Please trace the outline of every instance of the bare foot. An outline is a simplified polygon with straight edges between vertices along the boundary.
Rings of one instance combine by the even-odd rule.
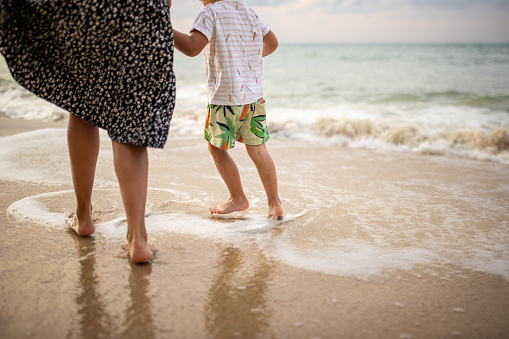
[[[146,241],[142,241],[138,242],[132,241],[134,242],[129,242],[123,245],[122,247],[124,250],[129,252],[130,260],[135,263],[145,263],[151,260],[156,252],[157,252],[157,248],[152,244],[147,243]]]
[[[282,220],[283,218],[283,209],[281,205],[281,204],[280,200],[278,203],[272,206],[269,206],[269,211],[267,215],[268,218],[278,220]]]
[[[80,236],[89,236],[95,232],[95,226],[91,216],[88,218],[83,218],[82,221],[79,221],[76,211],[72,211],[65,219],[66,224],[72,229]]]
[[[228,214],[234,212],[244,211],[248,209],[249,207],[249,203],[247,199],[237,200],[233,200],[231,197],[230,199],[223,203],[214,207],[210,207],[209,210],[211,214]]]

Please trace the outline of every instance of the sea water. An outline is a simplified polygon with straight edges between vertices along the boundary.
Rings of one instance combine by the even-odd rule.
[[[269,128],[273,137],[293,140],[297,142],[410,152],[459,156],[478,159],[509,162],[509,44],[355,44],[287,45],[283,44],[275,53],[264,60],[265,75],[264,94],[267,102]],[[203,120],[205,89],[202,58],[191,59],[176,54],[176,71],[178,78],[178,100],[176,119],[186,118]],[[197,133],[201,133],[202,124],[198,124]]]
[[[350,147],[455,156],[509,163],[509,44],[282,44],[274,54],[264,59],[264,96],[267,102],[269,128],[272,137],[322,145],[337,145]],[[176,51],[174,67],[177,78],[177,101],[170,133],[202,136],[206,108],[205,66],[203,56],[188,58]],[[4,61],[0,62],[0,115],[31,120],[58,120],[67,113],[20,88],[11,78]]]

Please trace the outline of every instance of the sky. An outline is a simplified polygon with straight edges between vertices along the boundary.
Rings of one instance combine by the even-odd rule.
[[[439,42],[509,42],[509,0],[244,0],[248,5],[267,22],[281,43],[416,43]],[[171,16],[174,28],[187,33],[192,25],[196,16],[203,7],[199,0],[172,0]]]

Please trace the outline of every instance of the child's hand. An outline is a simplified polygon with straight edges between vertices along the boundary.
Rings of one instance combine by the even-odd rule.
[[[167,0],[169,6],[171,9],[172,0]]]

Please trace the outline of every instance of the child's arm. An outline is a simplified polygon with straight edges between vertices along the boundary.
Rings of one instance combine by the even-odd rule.
[[[278,45],[278,41],[276,35],[271,31],[269,31],[263,38],[263,57],[267,56],[271,54],[277,49]]]
[[[174,40],[175,48],[184,54],[191,57],[197,56],[200,52],[204,49],[208,42],[208,40],[203,34],[196,30],[191,31],[190,35],[185,34],[175,30],[173,30],[174,36]]]

